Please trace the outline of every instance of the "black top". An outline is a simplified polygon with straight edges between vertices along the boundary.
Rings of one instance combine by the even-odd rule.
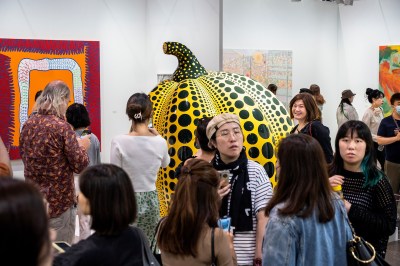
[[[395,135],[395,129],[396,129],[398,125],[400,128],[400,120],[396,120],[396,124],[393,117],[392,115],[382,119],[378,130],[377,135],[383,137],[394,137]],[[391,144],[385,145],[385,151],[386,155],[385,159],[390,162],[398,164],[400,164],[400,141],[397,141]]]
[[[333,151],[331,145],[330,131],[328,127],[324,126],[319,120],[315,120],[310,122],[309,122],[304,128],[300,130],[300,133],[306,134],[311,136],[317,140],[320,144],[322,148],[325,155],[325,158],[327,163],[331,163],[333,160]],[[290,134],[294,133],[297,130],[298,126],[297,124],[291,131]]]
[[[70,248],[65,252],[55,257],[53,264],[54,266],[63,265],[101,266],[143,266],[142,255],[142,249],[141,238],[137,228],[133,227],[129,227],[120,234],[112,236],[106,236],[95,233],[85,240],[82,240]]]
[[[354,228],[357,235],[362,237],[373,245],[378,253],[383,256],[385,255],[389,236],[395,232],[397,213],[396,203],[392,189],[386,177],[383,177],[375,186],[366,188],[364,186],[364,174],[361,172],[354,172],[343,170],[340,174],[344,176],[344,182],[342,186],[343,195],[346,200],[352,204],[348,214],[348,216]]]

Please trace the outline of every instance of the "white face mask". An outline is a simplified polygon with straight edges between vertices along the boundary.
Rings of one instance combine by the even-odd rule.
[[[396,106],[395,109],[398,115],[400,115],[400,106]]]

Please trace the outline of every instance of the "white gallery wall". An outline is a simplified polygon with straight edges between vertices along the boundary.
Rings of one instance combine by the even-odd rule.
[[[354,104],[361,118],[369,103],[364,98],[366,87],[378,88],[378,45],[400,44],[400,15],[400,0],[355,0],[353,6],[347,6],[316,0],[303,0],[299,2],[293,2],[289,0],[252,0],[248,1],[234,0],[224,0],[223,13],[223,47],[229,49],[246,49],[293,50],[293,93],[295,94],[303,87],[308,87],[313,83],[320,85],[323,94],[327,102],[324,107],[323,112],[324,123],[331,129],[331,137],[333,142],[337,130],[335,111],[340,101],[341,91],[348,88],[356,93]]]
[[[191,48],[199,58],[199,60],[206,68],[215,70],[219,68],[219,10],[220,5],[219,0],[75,0],[64,1],[44,0],[0,0],[0,38],[64,40],[89,40],[100,41],[101,117],[102,158],[103,162],[109,162],[110,143],[113,136],[129,132],[130,123],[125,113],[126,102],[130,95],[136,92],[143,92],[148,93],[157,83],[157,73],[173,73],[177,65],[177,60],[172,56],[163,54],[162,45],[164,41],[179,41]],[[13,165],[14,170],[21,171],[21,161],[15,161]]]

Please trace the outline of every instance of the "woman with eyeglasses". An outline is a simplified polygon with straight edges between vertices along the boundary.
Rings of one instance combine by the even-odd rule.
[[[220,182],[221,188],[219,192],[222,199],[222,204],[220,210],[221,217],[227,216],[231,217],[231,226],[234,227],[234,247],[237,257],[238,265],[261,265],[261,249],[265,226],[268,220],[265,216],[263,210],[272,195],[272,188],[267,173],[261,165],[247,158],[246,152],[243,146],[244,137],[242,131],[240,121],[237,115],[227,113],[223,113],[214,117],[209,123],[206,131],[210,146],[216,148],[216,153],[212,163],[215,169],[220,172],[220,176],[226,176],[230,183],[226,187],[224,182]]]

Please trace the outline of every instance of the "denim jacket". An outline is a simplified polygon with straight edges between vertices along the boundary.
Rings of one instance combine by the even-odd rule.
[[[331,265],[339,265],[343,266],[347,265],[346,250],[346,242],[352,238],[351,230],[345,218],[346,214],[342,200],[334,198],[335,214],[333,219],[326,223],[320,223],[318,220],[318,214],[315,210],[314,214],[306,218],[294,216],[282,216],[278,214],[278,209],[284,205],[280,203],[271,210],[264,237],[262,250],[263,256],[262,261],[263,265],[322,265],[326,266]]]

